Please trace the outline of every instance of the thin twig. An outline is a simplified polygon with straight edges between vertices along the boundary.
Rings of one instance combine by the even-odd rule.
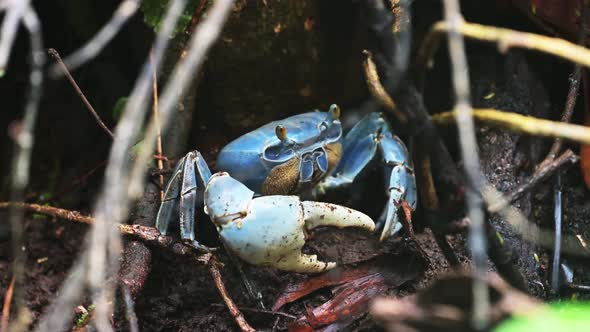
[[[186,255],[191,252],[195,252],[193,248],[181,242],[178,242],[171,237],[162,235],[156,228],[147,226],[123,224],[115,224],[114,226],[121,234],[134,237],[146,243],[170,250],[174,253],[180,255]],[[50,206],[18,202],[0,202],[0,209],[11,208],[28,211],[66,220],[90,225],[95,224],[97,220],[91,216],[84,215],[79,212]]]
[[[87,224],[91,224],[95,221],[92,217],[83,215],[79,212],[57,208],[51,206],[35,204],[31,203],[15,202],[0,202],[0,209],[13,208],[21,210],[25,210],[45,215],[63,219],[68,220],[74,221]]]
[[[120,30],[130,17],[134,15],[138,8],[141,0],[125,0],[119,4],[110,21],[106,23],[98,33],[82,47],[70,55],[65,58],[64,62],[69,69],[74,70],[80,66],[96,57],[102,50]],[[59,77],[62,72],[54,65],[50,69],[51,76],[55,77]]]
[[[380,81],[376,66],[369,51],[365,50],[364,52],[365,58],[363,62],[363,66],[368,89],[378,102],[388,111],[390,111],[401,124],[405,124],[408,120],[406,115],[397,109],[394,101],[385,90]]]
[[[581,79],[581,71],[582,71],[580,66],[576,66],[574,72],[570,78],[570,86],[566,101],[565,107],[562,115],[561,122],[569,123],[573,114],[579,92],[579,88]],[[542,168],[546,164],[551,162],[554,160],[561,149],[564,141],[560,138],[556,138],[549,152],[545,158],[536,168]]]
[[[27,1],[21,1],[26,4],[22,16],[22,22],[27,29],[29,34],[31,47],[31,71],[29,77],[30,91],[26,104],[21,128],[13,137],[15,145],[12,163],[11,190],[11,201],[23,201],[24,195],[24,189],[28,185],[32,151],[34,140],[34,128],[36,123],[40,102],[42,95],[43,74],[42,70],[45,63],[41,26],[36,13]],[[25,322],[21,318],[27,310],[25,306],[23,285],[25,257],[22,249],[23,227],[24,216],[22,210],[11,208],[9,212],[9,220],[11,225],[13,254],[13,275],[15,279],[14,294],[14,305],[17,318],[11,330],[20,331],[27,327],[18,325]]]
[[[122,117],[117,127],[108,165],[105,171],[105,182],[93,213],[97,220],[92,231],[88,235],[90,245],[71,270],[81,273],[72,274],[67,284],[63,285],[59,295],[52,306],[53,310],[42,317],[37,330],[42,331],[53,331],[64,330],[71,317],[71,304],[79,301],[86,280],[96,295],[93,301],[96,305],[95,320],[98,328],[111,329],[108,319],[109,307],[107,297],[113,294],[112,286],[108,289],[102,289],[107,273],[116,274],[118,261],[121,245],[118,233],[114,231],[113,225],[126,218],[130,202],[127,192],[129,161],[128,151],[135,139],[142,125],[150,87],[152,71],[148,58],[127,103]],[[177,20],[186,4],[186,0],[172,0],[169,4],[161,29],[156,38],[153,48],[156,71],[159,69],[164,52],[168,44],[170,35],[176,25]]]
[[[14,275],[13,275],[10,282],[5,294],[4,299],[2,311],[2,318],[0,324],[0,332],[6,332],[8,331],[8,327],[10,312],[10,307],[12,299],[13,291],[14,287],[15,279]]]
[[[58,52],[54,48],[49,48],[47,51],[50,56],[55,60],[72,85],[83,102],[87,108],[93,116],[98,124],[107,134],[112,140],[114,135],[102,120],[83,93],[70,73],[68,69],[62,60]]]
[[[209,271],[214,281],[215,285],[231,314],[242,331],[247,332],[251,332],[255,331],[246,321],[241,312],[237,306],[229,296],[221,278],[220,272],[214,257],[212,257],[209,263]]]
[[[157,136],[156,151],[158,156],[163,156],[162,141],[161,134],[161,130],[159,122],[158,99],[158,93],[157,74],[154,69],[152,78],[153,84],[152,83],[153,97],[153,112],[154,120],[156,124],[157,132]],[[163,174],[159,174],[160,194],[160,201],[164,201],[164,190],[163,192],[164,184],[164,178]],[[163,158],[157,158],[157,162],[158,170],[161,171],[163,170]],[[154,67],[152,51],[150,51],[150,60],[153,68]]]
[[[579,160],[578,156],[568,149],[561,155],[553,160],[551,163],[545,164],[540,168],[529,178],[522,184],[507,194],[503,202],[498,202],[494,205],[488,206],[488,211],[491,213],[497,213],[521,197],[524,193],[528,192],[533,188],[546,179],[558,170],[567,165],[575,163]]]
[[[590,128],[584,126],[542,119],[510,112],[506,112],[493,109],[473,109],[470,113],[476,120],[486,124],[508,129],[514,132],[538,136],[560,138],[586,144],[590,144]],[[436,114],[432,116],[432,120],[439,125],[453,123],[455,112],[451,111]]]
[[[246,307],[239,306],[238,309],[242,311],[249,312],[260,313],[272,315],[280,316],[292,319],[297,319],[297,317],[293,315],[288,314],[284,312],[260,309],[256,308]],[[214,303],[210,305],[212,306],[219,307],[226,307],[226,304]]]
[[[459,140],[465,172],[468,180],[466,190],[467,214],[472,222],[469,234],[470,245],[474,267],[475,278],[473,285],[473,313],[472,322],[476,329],[483,329],[488,325],[489,293],[485,280],[485,275],[487,271],[487,263],[486,240],[484,228],[484,216],[480,194],[483,181],[480,169],[475,133],[475,129],[470,101],[468,67],[464,47],[464,42],[459,30],[462,20],[458,0],[444,0],[444,11],[445,23],[448,27],[448,41],[455,95],[455,116],[459,133]]]

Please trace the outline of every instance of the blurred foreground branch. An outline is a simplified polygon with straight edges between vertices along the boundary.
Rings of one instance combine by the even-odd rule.
[[[16,124],[11,135],[15,145],[12,159],[11,190],[11,199],[15,201],[24,201],[24,191],[29,181],[29,174],[34,141],[34,129],[36,122],[43,89],[43,69],[45,62],[41,26],[38,16],[28,1],[13,1],[7,10],[8,12],[4,18],[1,35],[0,48],[0,76],[2,75],[10,52],[14,36],[17,30],[18,25],[24,24],[29,33],[31,57],[31,70],[29,76],[29,91],[22,122]],[[25,305],[25,294],[23,287],[25,257],[22,249],[23,227],[23,215],[22,210],[11,208],[9,212],[9,219],[12,236],[12,250],[14,257],[12,267],[14,281],[14,308],[17,316],[15,322],[11,327],[12,332],[25,330],[29,319],[28,311]],[[15,24],[13,31],[10,24]]]
[[[454,113],[458,128],[459,140],[464,170],[467,180],[465,194],[467,213],[472,223],[469,229],[469,246],[474,266],[474,281],[472,286],[473,296],[473,312],[472,323],[476,329],[484,329],[488,324],[488,312],[490,308],[490,297],[488,288],[484,281],[488,268],[487,241],[484,228],[485,218],[482,199],[480,195],[483,183],[483,177],[480,167],[474,121],[472,115],[472,109],[468,67],[463,38],[459,31],[460,24],[462,19],[458,0],[444,0],[444,14],[445,22],[448,26],[448,46],[451,63],[451,72],[455,95]]]

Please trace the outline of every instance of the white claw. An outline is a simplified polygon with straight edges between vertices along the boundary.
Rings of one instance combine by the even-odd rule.
[[[373,233],[375,226],[373,220],[365,214],[352,209],[333,204],[309,201],[301,202],[298,196],[266,196],[253,198],[253,192],[240,182],[232,178],[226,173],[217,173],[210,178],[204,194],[205,210],[218,228],[220,237],[228,247],[241,258],[251,264],[273,266],[282,270],[304,273],[318,273],[334,268],[337,263],[319,261],[316,255],[303,254],[302,249],[305,244],[305,231],[321,226],[350,227],[358,227]]]
[[[325,262],[318,260],[316,255],[310,255],[301,253],[299,254],[293,253],[295,254],[284,257],[284,259],[279,261],[275,263],[275,267],[282,270],[291,271],[299,273],[317,273],[326,271],[336,267],[336,262]]]
[[[358,211],[338,205],[329,203],[309,201],[303,201],[301,204],[303,208],[305,225],[307,229],[312,229],[321,226],[333,226],[341,228],[346,227],[358,227],[366,230],[370,232],[374,232],[375,225],[372,219],[368,216]]]
[[[398,232],[402,227],[402,225],[399,221],[399,218],[396,211],[394,209],[390,208],[394,212],[388,211],[388,216],[387,218],[380,237],[380,241],[383,241],[390,237],[394,234]],[[391,213],[393,214],[390,218],[389,214]]]

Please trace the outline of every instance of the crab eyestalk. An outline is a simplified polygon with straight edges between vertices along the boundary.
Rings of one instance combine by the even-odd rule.
[[[330,107],[328,112],[332,121],[339,119],[341,114],[341,110],[339,106],[336,104],[332,104]]]
[[[284,144],[282,145],[286,145],[288,144],[287,129],[285,126],[279,125],[277,127],[276,125],[275,131],[277,138]]]

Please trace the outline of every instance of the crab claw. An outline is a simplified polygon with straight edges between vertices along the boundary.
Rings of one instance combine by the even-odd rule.
[[[402,225],[399,221],[399,215],[398,211],[405,203],[413,211],[416,207],[416,186],[413,171],[409,170],[405,165],[397,165],[391,170],[389,189],[388,188],[389,196],[388,202],[383,214],[379,219],[379,224],[384,225],[380,239],[382,241],[390,237],[402,228]]]
[[[225,173],[219,173],[211,177],[205,192],[206,211],[218,227],[220,236],[227,246],[239,257],[250,264],[272,266],[282,270],[304,273],[318,273],[335,267],[336,263],[319,261],[316,255],[303,254],[301,250],[305,243],[305,231],[321,226],[352,227],[359,227],[371,232],[376,228],[371,218],[360,212],[334,204],[315,202],[301,202],[297,196],[267,196],[252,198],[251,192],[242,184]]]
[[[304,213],[305,227],[309,230],[322,226],[333,226],[341,228],[348,227],[357,227],[362,228],[370,232],[374,232],[375,225],[372,219],[366,215],[358,211],[349,208],[334,204],[321,202],[309,201],[303,201],[301,204]]]

